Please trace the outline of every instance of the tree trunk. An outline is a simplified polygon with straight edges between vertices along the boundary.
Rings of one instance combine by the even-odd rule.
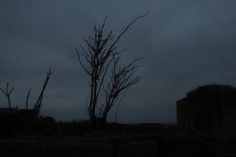
[[[8,98],[8,103],[9,109],[11,109],[11,105],[10,96],[6,97]]]

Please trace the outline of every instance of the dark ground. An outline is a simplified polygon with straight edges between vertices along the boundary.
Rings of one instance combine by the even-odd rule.
[[[56,123],[47,119],[42,118],[41,120],[38,120],[32,128],[22,129],[13,128],[8,130],[1,128],[2,136],[0,142],[0,157],[18,157],[22,156],[27,157],[31,156],[38,157],[49,157],[53,156],[62,157],[119,157],[134,157],[176,157],[183,156],[181,157],[223,156],[236,156],[236,141],[219,141],[212,139],[206,139],[201,137],[184,131],[178,128],[174,125],[148,124],[108,124],[106,128],[94,130],[88,122],[62,122]]]

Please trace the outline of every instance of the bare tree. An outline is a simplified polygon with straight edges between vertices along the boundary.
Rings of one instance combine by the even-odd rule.
[[[53,74],[53,70],[52,72],[51,67],[47,72],[45,81],[44,82],[43,87],[37,100],[34,106],[34,110],[35,110],[37,117],[39,115],[42,104],[43,97],[44,93],[45,90],[51,75]]]
[[[137,83],[141,79],[138,77],[133,78],[133,73],[137,70],[137,66],[135,66],[137,59],[121,69],[118,64],[121,57],[121,53],[124,51],[117,51],[117,45],[119,41],[122,37],[135,22],[141,18],[147,16],[147,14],[137,17],[130,22],[116,38],[113,36],[113,32],[112,30],[107,33],[104,32],[106,21],[106,17],[102,24],[98,26],[94,25],[93,30],[93,36],[89,36],[88,39],[84,39],[85,45],[86,47],[81,46],[81,50],[76,49],[78,60],[81,66],[86,73],[90,78],[90,94],[89,103],[87,104],[90,120],[95,127],[97,120],[101,118],[105,124],[107,117],[107,115],[117,100],[120,94],[123,90],[128,88]],[[104,102],[100,102],[101,100],[101,91],[103,91],[105,98]],[[107,81],[106,77],[110,77],[109,81]]]
[[[29,97],[31,92],[31,88],[30,88],[27,94],[26,99],[26,109],[28,109],[28,107]]]
[[[11,99],[10,98],[11,94],[15,88],[16,87],[12,87],[9,91],[9,83],[7,82],[5,90],[1,88],[0,89],[5,96],[6,96],[8,101],[8,105],[9,109],[13,108],[11,106]]]

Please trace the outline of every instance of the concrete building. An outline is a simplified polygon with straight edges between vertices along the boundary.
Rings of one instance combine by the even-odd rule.
[[[198,88],[194,90],[187,93],[186,97],[181,100],[177,101],[177,122],[179,126],[189,131],[205,136],[215,138],[223,138],[221,139],[230,138],[236,138],[236,88],[231,86],[221,85],[207,85]]]

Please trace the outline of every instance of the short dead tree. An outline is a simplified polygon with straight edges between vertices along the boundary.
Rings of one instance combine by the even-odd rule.
[[[27,94],[26,98],[26,102],[25,106],[26,104],[25,108],[28,109],[29,109],[28,105],[29,107],[28,103],[29,105],[29,99],[31,91],[31,88],[30,88]]]
[[[39,96],[36,102],[35,102],[33,110],[35,111],[37,116],[39,115],[42,104],[44,93],[47,86],[50,78],[53,73],[52,69],[50,68],[47,72],[45,81],[44,82],[44,83]],[[30,90],[28,94],[29,96],[30,92]],[[28,100],[28,95],[27,98]]]
[[[8,106],[10,110],[12,108],[11,103],[11,97],[10,97],[12,93],[15,88],[16,87],[11,87],[13,88],[9,89],[9,83],[7,82],[5,90],[1,88],[0,89],[5,96],[6,96],[8,101]]]

